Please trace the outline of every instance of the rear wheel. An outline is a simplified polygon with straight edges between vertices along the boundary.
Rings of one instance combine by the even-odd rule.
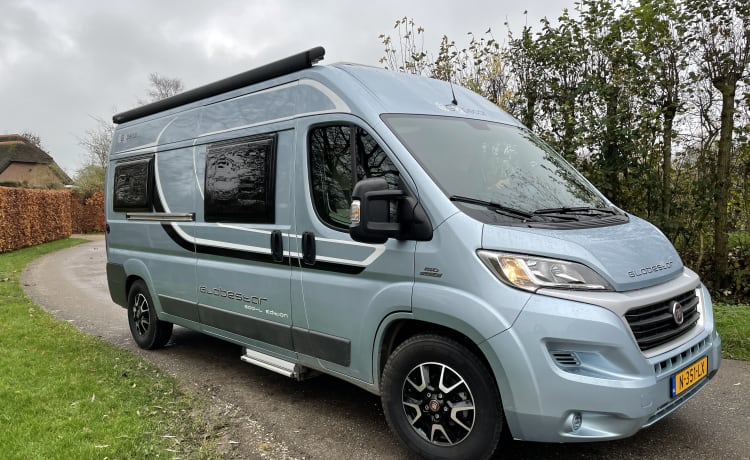
[[[128,301],[128,320],[132,336],[137,345],[141,348],[146,349],[155,349],[163,347],[169,340],[172,334],[173,324],[158,319],[151,296],[145,284],[141,279],[133,283],[129,292]]]
[[[503,413],[499,394],[493,378],[481,360],[465,346],[451,339],[436,335],[419,335],[406,340],[390,356],[384,370],[381,385],[381,397],[386,418],[391,429],[405,445],[425,458],[436,459],[486,459],[492,456],[499,444],[503,425]]]

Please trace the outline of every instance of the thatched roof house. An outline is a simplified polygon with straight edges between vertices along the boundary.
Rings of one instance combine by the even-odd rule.
[[[34,145],[25,138],[16,134],[0,135],[0,186],[20,186],[34,188],[60,188],[73,182],[69,176],[58,166],[50,155]]]

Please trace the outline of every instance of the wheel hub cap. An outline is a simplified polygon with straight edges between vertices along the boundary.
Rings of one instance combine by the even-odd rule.
[[[428,405],[430,410],[433,412],[438,412],[440,409],[441,405],[438,401],[433,399],[433,400],[430,401]]]

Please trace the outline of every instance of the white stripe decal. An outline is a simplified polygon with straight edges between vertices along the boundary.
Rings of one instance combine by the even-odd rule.
[[[233,225],[222,223],[215,224],[219,227],[253,233],[257,233],[270,235],[272,232],[271,230],[267,230],[257,229],[242,227],[235,225]],[[288,236],[288,234],[283,234],[284,236]]]
[[[193,158],[194,174],[196,182],[197,187],[202,200],[204,199],[204,193],[202,188],[202,184],[200,182],[198,178],[197,159],[197,150],[196,142],[197,144],[197,139],[193,141],[192,154]]]
[[[228,249],[240,251],[267,254],[271,254],[270,248],[264,248],[206,239],[193,237],[184,231],[179,224],[172,223],[170,224],[179,236],[193,244],[218,248],[221,249]],[[370,245],[358,242],[358,246],[370,248],[374,250],[368,257],[363,260],[359,260],[345,259],[319,255],[315,259],[321,262],[326,262],[365,267],[370,265],[382,255],[385,251],[385,245]],[[302,258],[302,254],[298,252],[284,251],[284,255],[293,258]],[[352,242],[337,240],[328,240],[335,241],[340,244],[352,244]],[[301,235],[283,235],[288,236],[301,238]]]
[[[332,113],[351,113],[349,106],[335,93],[323,84],[317,81],[309,79],[303,79],[298,81],[280,85],[275,87],[243,95],[230,100],[236,100],[251,97],[262,94],[281,90],[298,85],[308,86],[316,89],[325,95],[334,106],[334,109],[305,112],[301,112],[288,116],[269,120],[265,120],[250,124],[241,126],[236,126],[226,129],[199,134],[198,138],[204,137],[227,132],[291,120],[306,116],[327,114]]]
[[[180,115],[177,115],[164,126],[157,136],[156,141],[156,145],[159,145],[159,142],[161,137],[170,125],[176,121],[179,116]]]
[[[385,245],[374,245],[363,243],[353,242],[342,240],[324,239],[320,239],[338,244],[353,245],[373,249],[373,252],[363,260],[345,259],[319,255],[316,258],[318,261],[365,267],[370,265],[382,255],[385,251]],[[235,250],[245,252],[252,252],[266,254],[271,254],[270,248],[264,248],[193,237],[187,233],[176,223],[171,223],[172,228],[184,239],[193,244],[218,248]],[[284,251],[284,255],[296,258],[301,258],[302,254],[298,252]],[[293,234],[281,234],[286,237],[297,238],[301,238],[301,235]],[[259,233],[266,233],[270,235],[270,231],[257,230],[251,229],[244,229],[247,231],[255,231]],[[230,227],[237,229],[237,227]]]
[[[316,89],[325,95],[334,105],[336,111],[340,112],[351,113],[351,110],[347,104],[333,91],[322,83],[318,81],[310,79],[303,79],[299,81],[299,84],[311,87]]]

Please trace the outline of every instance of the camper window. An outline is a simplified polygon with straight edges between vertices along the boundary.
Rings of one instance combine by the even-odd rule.
[[[113,208],[115,212],[147,212],[151,211],[152,180],[151,167],[151,158],[120,163],[115,166],[114,176],[113,199]]]
[[[275,157],[275,136],[263,136],[235,140],[208,145],[206,157],[205,190],[205,221],[210,222],[274,223],[275,191],[274,171]]]

